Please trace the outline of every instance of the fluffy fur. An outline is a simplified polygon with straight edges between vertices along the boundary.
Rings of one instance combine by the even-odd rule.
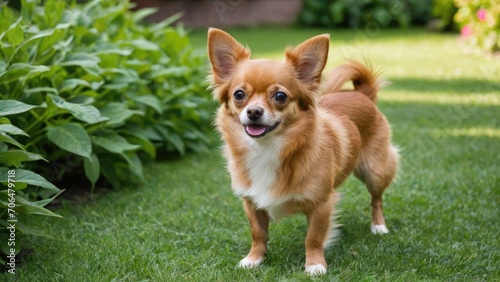
[[[352,61],[335,69],[327,78],[326,94],[319,95],[320,84],[329,49],[329,35],[318,35],[293,48],[286,50],[284,62],[250,58],[250,51],[222,30],[211,28],[208,33],[208,51],[212,69],[212,80],[213,98],[220,102],[215,124],[225,143],[223,151],[235,194],[241,197],[251,227],[252,245],[249,254],[239,263],[240,267],[251,268],[261,264],[267,251],[269,222],[297,212],[305,213],[308,220],[308,231],[306,237],[306,273],[313,275],[322,275],[328,270],[323,251],[335,236],[334,208],[340,197],[335,190],[353,171],[355,176],[365,183],[372,197],[372,232],[377,233],[388,233],[382,211],[382,194],[396,175],[398,159],[397,149],[390,144],[390,130],[388,122],[375,105],[378,91],[382,85],[377,79],[377,75],[362,64]],[[353,81],[354,90],[347,91],[340,90],[347,81]]]

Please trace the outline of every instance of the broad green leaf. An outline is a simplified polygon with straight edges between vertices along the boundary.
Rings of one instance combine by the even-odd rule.
[[[53,43],[53,48],[60,51],[63,50],[67,50],[69,51],[71,43],[73,42],[74,36],[75,35],[71,35],[65,40],[56,40],[54,45]],[[77,27],[75,27],[75,33],[77,33]],[[45,39],[42,43],[44,43],[45,45]],[[42,44],[41,48],[44,45]]]
[[[55,194],[54,193],[51,197],[41,200],[34,202],[38,205],[43,207],[45,206],[52,201],[66,190],[63,190],[65,189],[61,190]]]
[[[4,117],[0,117],[0,124],[11,124],[11,123],[9,119]]]
[[[87,133],[83,127],[79,124],[75,123],[67,123],[60,126],[53,126],[49,125],[47,128],[47,135],[48,139],[62,149],[67,151],[83,157],[89,158],[92,151],[92,147],[90,139]]]
[[[151,73],[151,77],[155,79],[161,77],[181,77],[190,73],[191,69],[185,66],[180,66],[178,67],[174,67],[164,68],[160,70],[154,71]]]
[[[128,109],[126,103],[110,102],[104,108],[100,109],[102,115],[110,119],[104,124],[111,126],[120,124],[124,122],[133,115],[136,114],[144,115],[143,111],[132,110]]]
[[[8,27],[5,31],[0,34],[0,41],[2,41],[4,36],[10,31],[16,28],[22,20],[22,17],[18,17],[18,19]]]
[[[67,102],[62,98],[58,96],[52,94],[48,94],[54,104],[59,108],[64,109],[68,111],[76,118],[82,121],[92,124],[108,120],[108,118],[102,116],[98,109],[91,105],[83,105]]]
[[[42,74],[42,73],[50,71],[50,68],[45,66],[37,66],[37,67],[30,70],[26,76],[25,75],[22,82],[23,86],[29,79],[32,79],[37,76]]]
[[[19,79],[24,77],[24,81],[25,80],[30,77],[31,77],[35,74],[39,74],[45,72],[50,71],[49,67],[41,65],[34,65],[22,63],[15,63],[10,66],[6,71],[0,74],[0,80],[4,83],[8,83]]]
[[[163,143],[164,139],[154,127],[154,125],[144,126],[140,126],[132,124],[133,125],[129,125],[126,127],[128,135],[129,134],[131,134],[139,138],[145,139],[153,141],[159,141]]]
[[[78,95],[80,96],[75,96],[71,98],[68,102],[76,104],[85,105],[90,105],[94,103],[95,101],[96,100],[92,97],[84,95]]]
[[[155,96],[151,95],[146,95],[142,96],[136,96],[132,97],[133,100],[139,103],[152,107],[157,113],[161,114],[163,113],[159,99]]]
[[[142,180],[144,180],[142,165],[140,158],[139,158],[135,152],[125,152],[120,154],[127,162],[129,165],[129,170],[136,175]]]
[[[99,160],[96,154],[92,153],[91,155],[91,159],[84,158],[84,166],[85,174],[87,178],[91,183],[94,188],[95,184],[99,178],[100,174],[100,165]]]
[[[141,74],[150,70],[151,70],[151,62],[147,60],[130,59],[125,62],[125,66],[134,69],[137,73]]]
[[[150,41],[143,39],[137,39],[128,41],[121,42],[125,45],[130,45],[136,48],[137,49],[147,51],[156,51],[160,50],[160,47],[156,44]]]
[[[53,32],[49,36],[42,38],[41,42],[38,45],[38,49],[37,51],[40,55],[47,51],[48,54],[52,49],[59,50],[66,48],[69,44],[73,40],[74,36],[70,36],[64,41],[65,37],[68,32],[71,34],[70,24],[59,24],[52,30]]]
[[[0,41],[6,39],[6,41],[10,43],[13,47],[15,47],[20,44],[24,41],[24,34],[22,28],[20,27],[21,17],[18,20],[12,24],[5,32],[0,35]]]
[[[162,126],[158,124],[154,126],[155,130],[163,137],[164,141],[166,141],[175,147],[180,154],[183,155],[185,154],[185,146],[184,142],[180,136],[176,133],[169,130],[164,126]]]
[[[64,66],[71,66],[90,67],[98,67],[98,63],[100,62],[100,58],[97,56],[93,54],[87,53],[83,53],[79,52],[81,53],[73,53],[67,56],[63,61],[59,63],[59,65]]]
[[[116,77],[118,78],[119,77],[127,82],[131,83],[135,83],[140,80],[140,79],[136,71],[132,69],[112,68],[107,68],[103,69],[103,74],[107,75],[111,75]]]
[[[23,150],[25,150],[23,145],[21,144],[13,138],[4,132],[0,132],[0,141],[3,142],[8,143],[14,145],[19,148]]]
[[[16,202],[16,210],[18,213],[27,214],[34,214],[47,216],[56,217],[62,218],[63,217],[47,209],[35,202],[31,202],[21,197],[17,197]]]
[[[103,88],[106,89],[111,89],[120,91],[121,90],[123,91],[127,89],[131,84],[135,84],[137,81],[138,80],[134,79],[128,77],[120,76],[121,77],[117,77],[110,82],[103,85]]]
[[[95,81],[90,83],[90,87],[94,90],[98,90],[100,87],[106,83],[104,80],[100,80],[102,81]]]
[[[37,5],[36,1],[24,0],[21,1],[21,14],[23,19],[30,21],[35,13]]]
[[[81,79],[75,78],[71,78],[73,79],[66,79],[62,84],[59,90],[59,92],[69,91],[70,90],[74,90],[76,87],[81,86],[90,87],[90,83],[88,81]]]
[[[153,158],[155,158],[156,154],[156,149],[155,145],[146,138],[142,136],[136,135],[135,134],[132,136],[128,136],[127,139],[131,143],[139,145],[141,150],[143,150]]]
[[[172,29],[167,29],[163,35],[163,38],[164,42],[170,42],[170,44],[166,44],[162,45],[163,49],[168,55],[173,57],[175,56],[179,56],[179,55],[184,48],[189,45],[189,39],[185,36],[179,33],[178,30]]]
[[[28,134],[27,134],[22,130],[17,127],[10,124],[0,124],[0,131],[1,131],[14,135],[22,135],[30,137],[29,136]]]
[[[20,182],[39,187],[42,187],[50,190],[54,193],[57,193],[61,190],[48,181],[43,177],[31,171],[22,169],[15,169],[15,176],[14,178],[16,182]],[[7,171],[10,169],[4,167],[0,167],[0,182],[5,183],[8,181]]]
[[[20,44],[17,49],[24,48],[32,42],[37,40],[51,35],[54,33],[54,29],[48,29],[37,32],[35,35],[34,35]]]
[[[8,166],[16,166],[20,164],[22,162],[26,161],[45,160],[43,157],[37,154],[19,150],[10,150],[8,151],[0,152],[0,163],[6,164]]]
[[[64,14],[63,12],[66,6],[66,1],[54,0],[45,0],[44,3],[44,7],[45,7],[43,15],[44,15],[44,23],[50,27],[57,25],[58,22],[61,22],[61,20]]]
[[[102,68],[101,68],[97,65],[93,66],[82,66],[83,69],[88,73],[93,76],[97,77],[102,75]]]
[[[172,144],[178,151],[181,155],[184,155],[185,153],[185,144],[180,135],[176,134],[177,133],[170,132],[170,133],[165,136],[164,136],[168,142]]]
[[[117,153],[119,154],[125,152],[123,151],[128,151],[137,149],[141,146],[128,143],[126,139],[119,135],[113,132],[109,132],[101,135],[102,136],[92,136],[92,142],[97,145],[105,149],[110,152]]]
[[[46,93],[53,93],[57,95],[58,94],[58,90],[56,88],[48,87],[34,87],[36,88],[32,88],[25,90],[25,93],[30,94],[43,92]]]

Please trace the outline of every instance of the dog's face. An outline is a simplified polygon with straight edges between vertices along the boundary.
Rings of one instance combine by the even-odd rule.
[[[218,29],[210,29],[208,36],[208,50],[212,68],[214,96],[221,104],[229,121],[236,124],[236,130],[242,130],[250,137],[256,139],[281,133],[291,127],[300,117],[300,112],[308,111],[316,107],[317,93],[322,71],[325,65],[328,53],[329,37],[325,35],[313,37],[292,50],[287,50],[284,62],[260,59],[251,60],[249,51],[228,34]]]

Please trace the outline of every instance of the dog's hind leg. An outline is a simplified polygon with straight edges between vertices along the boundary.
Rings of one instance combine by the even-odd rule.
[[[389,232],[386,226],[385,220],[383,214],[383,210],[382,195],[385,189],[391,184],[397,173],[398,161],[399,157],[397,148],[389,143],[388,138],[382,142],[379,140],[374,140],[369,144],[365,144],[362,149],[358,163],[354,173],[357,178],[364,182],[371,195],[372,216],[371,231],[375,234],[384,234]]]

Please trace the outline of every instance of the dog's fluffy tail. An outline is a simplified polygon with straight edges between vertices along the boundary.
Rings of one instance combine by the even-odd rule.
[[[354,60],[350,60],[345,64],[340,66],[332,70],[328,76],[329,81],[326,88],[326,93],[331,93],[340,92],[345,83],[352,80],[355,90],[363,93],[367,96],[374,102],[376,102],[378,90],[387,84],[387,82],[378,79],[379,73],[374,71],[370,66],[366,66]]]

